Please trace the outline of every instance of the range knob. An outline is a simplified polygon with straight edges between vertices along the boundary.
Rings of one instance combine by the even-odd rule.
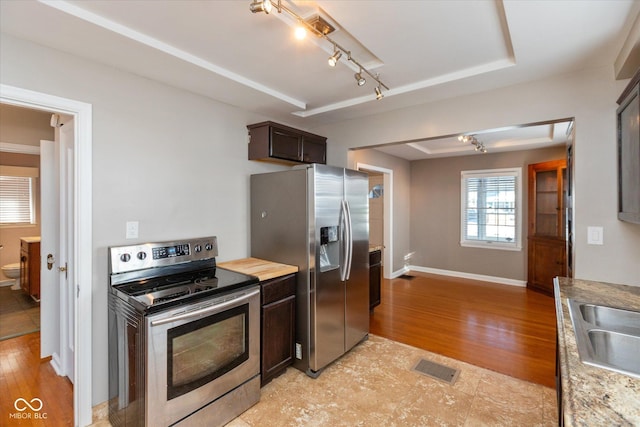
[[[205,248],[208,252],[209,251],[213,249],[213,245],[210,243],[206,243]]]
[[[147,255],[146,252],[141,251],[137,253],[137,257],[139,260],[143,260],[146,259]]]
[[[198,253],[202,251],[202,246],[199,244],[197,244],[194,248],[195,252]]]
[[[128,262],[131,258],[130,254],[126,253],[122,254],[121,253],[120,260],[123,262]]]

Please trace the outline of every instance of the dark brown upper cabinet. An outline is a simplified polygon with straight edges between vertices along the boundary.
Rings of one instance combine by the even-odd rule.
[[[249,139],[248,160],[266,160],[290,163],[317,163],[326,164],[326,137],[299,130],[273,122],[267,121],[246,126],[249,132]]]

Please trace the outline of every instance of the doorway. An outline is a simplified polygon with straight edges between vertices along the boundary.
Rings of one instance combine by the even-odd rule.
[[[392,208],[393,204],[393,170],[363,163],[356,163],[356,169],[374,176],[382,176],[382,186],[381,190],[383,203],[382,210],[382,235],[383,257],[382,261],[383,269],[383,277],[388,279],[392,278],[393,272],[393,212]]]
[[[72,195],[76,209],[73,224],[74,250],[70,257],[70,267],[73,271],[75,296],[73,303],[76,315],[73,327],[73,346],[76,350],[73,362],[73,375],[75,382],[73,397],[74,403],[74,425],[87,425],[92,423],[91,388],[91,345],[92,304],[91,297],[92,275],[92,257],[93,251],[91,229],[92,223],[91,198],[92,170],[91,166],[92,162],[91,150],[92,146],[92,108],[90,104],[7,85],[0,84],[0,103],[38,110],[70,115],[74,118],[74,135],[73,148],[76,154],[71,169],[74,183]],[[82,323],[76,320],[83,319]]]

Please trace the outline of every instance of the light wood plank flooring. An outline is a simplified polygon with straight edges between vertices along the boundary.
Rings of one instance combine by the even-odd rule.
[[[556,330],[554,298],[524,288],[421,273],[411,273],[412,279],[383,279],[381,304],[375,308],[370,321],[370,332],[374,334],[524,380],[555,388],[555,360]]]

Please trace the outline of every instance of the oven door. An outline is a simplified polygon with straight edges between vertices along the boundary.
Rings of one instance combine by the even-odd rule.
[[[174,423],[196,411],[259,374],[260,340],[260,324],[259,285],[250,288],[148,316],[146,322],[147,334],[146,411],[146,425],[151,426],[166,426]]]

